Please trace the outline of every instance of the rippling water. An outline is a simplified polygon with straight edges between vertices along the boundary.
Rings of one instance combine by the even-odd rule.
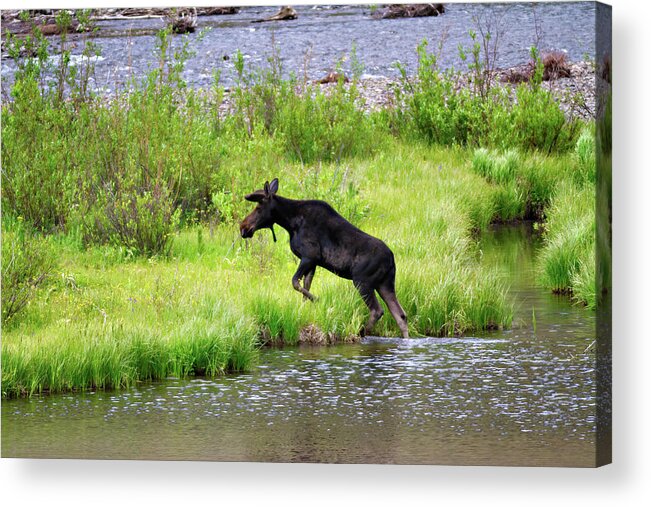
[[[497,229],[481,237],[482,261],[496,266],[510,279],[517,306],[515,329],[477,337],[396,339],[372,337],[359,344],[328,347],[305,347],[263,350],[260,363],[250,374],[211,379],[169,380],[124,391],[48,396],[2,402],[2,455],[6,456],[277,461],[593,466],[594,462],[595,402],[594,356],[590,347],[595,331],[594,314],[533,286],[534,261],[539,242],[527,226]]]
[[[232,57],[239,48],[247,62],[255,68],[265,66],[274,40],[280,52],[286,74],[293,72],[302,77],[305,67],[310,78],[320,78],[342,61],[344,69],[350,69],[350,53],[354,44],[366,74],[399,77],[394,62],[402,62],[411,74],[417,66],[416,46],[425,38],[433,51],[443,42],[439,63],[444,67],[465,68],[458,56],[458,45],[471,46],[468,30],[478,28],[473,19],[480,19],[485,28],[489,26],[494,35],[500,33],[498,64],[502,68],[529,61],[529,48],[536,43],[542,50],[556,49],[566,52],[571,60],[581,60],[595,51],[595,7],[593,2],[545,3],[511,4],[446,4],[447,12],[443,16],[408,19],[386,20],[371,19],[369,6],[297,6],[298,20],[270,23],[252,23],[257,19],[269,17],[277,11],[277,7],[246,7],[234,15],[198,17],[198,29],[211,28],[201,40],[196,34],[188,36],[189,46],[197,55],[187,63],[184,77],[191,86],[211,86],[214,71],[221,72],[221,82],[231,86],[235,76]],[[101,21],[99,36],[96,40],[102,49],[102,55],[96,62],[96,72],[91,85],[106,92],[121,88],[133,77],[139,78],[158,65],[154,52],[157,32],[164,25],[160,19],[122,21]],[[5,83],[11,82],[15,66],[11,60],[3,59],[2,77]],[[83,48],[80,36],[73,36],[77,46],[72,53],[79,55]],[[175,47],[180,48],[182,37],[175,37]],[[73,56],[73,63],[79,63],[79,58]],[[52,38],[53,48],[58,43]]]

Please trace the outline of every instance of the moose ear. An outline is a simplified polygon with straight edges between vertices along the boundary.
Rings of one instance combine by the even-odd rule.
[[[245,196],[245,199],[249,201],[256,202],[261,202],[265,197],[265,192],[262,190],[258,190],[254,192]]]
[[[277,193],[279,185],[278,178],[274,178],[276,179],[273,179],[269,186],[269,193],[272,194],[272,195]]]

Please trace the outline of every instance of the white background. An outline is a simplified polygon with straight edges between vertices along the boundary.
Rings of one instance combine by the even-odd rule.
[[[647,1],[612,0],[613,9],[614,151],[613,191],[614,213],[614,464],[598,469],[411,466],[147,462],[0,459],[0,501],[5,505],[112,505],[250,505],[329,505],[338,504],[379,505],[522,506],[580,506],[651,505],[649,382],[651,333],[649,299],[649,205],[651,201],[649,182],[651,145],[649,100],[651,72],[651,16]],[[46,2],[1,1],[0,7],[41,8],[127,6],[132,3],[125,0]],[[268,1],[135,1],[132,5],[156,6],[275,3]]]

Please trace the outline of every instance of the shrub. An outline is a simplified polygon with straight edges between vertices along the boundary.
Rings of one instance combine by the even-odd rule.
[[[396,89],[398,103],[402,105],[405,111],[396,110],[396,123],[405,125],[410,132],[430,143],[444,145],[463,145],[467,143],[473,126],[473,117],[480,113],[477,107],[481,100],[472,98],[467,89],[456,90],[454,71],[443,73],[439,70],[436,55],[427,52],[427,41],[424,40],[418,47],[419,64],[416,78],[412,79],[407,76],[406,70],[402,65],[397,66],[401,74],[401,87]]]
[[[543,70],[543,80],[548,81],[571,76],[571,73],[566,54],[560,51],[552,51],[544,54],[542,58]]]
[[[2,286],[1,290],[2,312],[2,324],[7,323],[26,307],[38,289],[45,281],[53,269],[55,265],[53,252],[46,240],[32,233],[21,218],[17,220],[3,219],[2,224]]]
[[[419,64],[416,79],[408,78],[404,67],[399,66],[402,75],[400,85],[396,91],[398,102],[401,107],[393,113],[392,123],[400,133],[413,135],[432,144],[447,145],[475,145],[501,147],[515,147],[529,151],[539,150],[546,153],[567,151],[573,147],[578,129],[579,122],[568,117],[550,92],[541,87],[544,71],[544,66],[534,47],[532,53],[536,66],[530,82],[520,84],[513,95],[484,76],[488,71],[480,59],[477,42],[473,51],[474,59],[470,66],[472,91],[465,85],[466,77],[451,70],[443,72],[438,69],[436,56],[427,52],[427,44],[425,40],[418,46]],[[462,57],[465,61],[465,55],[461,49]]]
[[[579,125],[578,121],[567,117],[549,90],[543,89],[541,85],[545,67],[539,57],[536,49],[532,47],[531,52],[536,67],[530,83],[518,85],[516,92],[516,100],[512,108],[511,116],[513,138],[519,147],[530,150],[538,150],[548,153],[569,151],[575,141]]]
[[[90,243],[107,243],[126,247],[132,254],[149,256],[158,255],[167,255],[171,247],[172,235],[178,227],[180,216],[180,209],[175,207],[172,188],[161,178],[151,181],[133,182],[123,173],[111,182],[107,182],[97,200],[90,208],[84,222],[85,242]]]
[[[64,105],[56,108],[52,101],[42,96],[36,76],[17,78],[11,92],[14,100],[2,108],[2,207],[16,216],[20,216],[35,228],[47,232],[64,225],[67,213],[74,201],[74,175],[71,170],[70,159],[72,155],[68,136],[59,134],[65,132],[72,134],[74,123],[70,109]]]
[[[238,85],[233,94],[235,128],[250,139],[259,134],[279,137],[287,158],[308,164],[320,161],[329,162],[372,153],[376,144],[375,124],[359,107],[360,98],[355,81],[347,86],[342,79],[327,92],[306,83],[300,83],[294,78],[282,79],[282,66],[278,49],[273,45],[273,53],[268,57],[269,67],[265,70],[249,71],[245,69],[242,55],[238,50],[234,59],[238,77]]]
[[[275,129],[282,137],[287,155],[304,163],[312,163],[316,161],[337,161],[358,155],[367,155],[372,153],[374,144],[373,125],[355,102],[359,100],[356,84],[346,86],[341,79],[328,96],[321,89],[308,86],[302,96],[292,94],[280,109],[274,123]]]

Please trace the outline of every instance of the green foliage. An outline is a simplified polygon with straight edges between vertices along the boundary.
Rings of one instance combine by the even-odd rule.
[[[595,184],[596,176],[596,153],[595,138],[593,129],[587,128],[583,130],[576,143],[575,150],[575,154],[578,161],[578,169],[575,174],[575,181],[580,184],[586,182]]]
[[[71,112],[65,108],[53,109],[48,99],[42,97],[37,81],[33,79],[18,79],[12,90],[14,101],[2,109],[2,201],[3,209],[17,216],[21,216],[35,228],[45,231],[50,231],[64,224],[67,213],[74,201],[74,175],[70,169],[70,154],[65,137],[57,135],[70,124]]]
[[[441,71],[438,66],[436,55],[427,51],[427,40],[418,45],[419,64],[416,78],[408,77],[403,66],[397,65],[402,75],[401,83],[396,92],[398,103],[402,106],[393,113],[392,124],[400,134],[424,140],[429,143],[443,145],[468,145],[503,148],[516,148],[528,151],[540,151],[544,153],[566,152],[573,147],[579,128],[579,122],[567,117],[550,91],[541,86],[543,68],[536,51],[532,48],[532,56],[538,63],[531,82],[518,85],[514,98],[511,93],[494,82],[492,63],[481,57],[482,47],[475,34],[471,32],[473,43],[471,50],[472,58],[469,64],[471,88],[464,85],[467,78],[452,69]],[[466,51],[460,46],[459,50],[463,62],[467,59]]]
[[[283,196],[325,200],[353,223],[387,242],[398,263],[397,294],[407,313],[411,334],[444,336],[509,326],[514,312],[501,278],[478,263],[474,233],[496,221],[549,216],[543,265],[551,289],[573,291],[575,297],[592,305],[594,270],[590,271],[590,213],[588,202],[594,175],[590,132],[586,129],[570,152],[571,128],[556,121],[556,106],[536,83],[521,91],[524,104],[515,107],[506,93],[484,81],[480,50],[473,46],[473,86],[457,89],[458,74],[440,72],[425,43],[419,47],[420,67],[416,81],[404,75],[398,97],[405,108],[370,115],[362,112],[356,80],[321,88],[284,76],[275,46],[266,70],[249,70],[240,51],[233,58],[239,82],[229,95],[232,115],[219,112],[224,96],[217,74],[211,91],[188,90],[182,78],[183,63],[192,55],[185,40],[163,31],[158,34],[158,67],[126,94],[100,103],[85,86],[95,50],[88,46],[86,71],[69,65],[65,36],[56,82],[51,88],[43,79],[48,57],[38,38],[22,43],[12,40],[14,53],[29,43],[39,57],[20,60],[11,100],[2,107],[2,203],[4,217],[22,217],[22,222],[3,219],[3,317],[12,286],[30,304],[22,319],[12,318],[2,345],[3,393],[10,396],[47,391],[119,387],[166,376],[213,375],[250,368],[260,341],[289,344],[304,341],[328,342],[353,339],[367,318],[367,309],[350,283],[320,270],[312,286],[319,302],[305,305],[289,283],[297,265],[280,230],[277,245],[263,231],[244,244],[234,224],[252,209],[242,196],[278,176]],[[57,245],[57,258],[67,271],[45,291],[35,290],[53,267],[52,243]],[[387,312],[375,332],[392,337],[399,331]],[[552,110],[550,123],[530,113],[542,114],[544,105]],[[363,67],[354,57],[354,79]],[[404,138],[428,141],[405,144]]]
[[[11,321],[27,306],[39,287],[45,282],[55,266],[54,252],[46,240],[30,231],[21,217],[14,220],[3,217],[2,226],[2,317],[3,327]]]
[[[273,53],[268,59],[268,67],[264,70],[246,70],[242,54],[238,51],[233,59],[238,76],[238,86],[233,93],[234,107],[234,121],[239,130],[245,132],[248,137],[263,135],[278,136],[287,158],[309,164],[320,161],[329,162],[372,153],[376,147],[376,125],[363,112],[359,106],[360,99],[356,84],[346,85],[341,81],[332,89],[324,91],[320,87],[298,82],[294,77],[284,81],[281,59],[277,48],[273,46]],[[355,75],[361,74],[361,65],[355,57],[353,63]]]
[[[595,301],[595,190],[591,185],[579,189],[569,180],[559,185],[547,215],[545,238],[545,245],[540,256],[541,282],[555,292],[572,294],[576,300],[587,304],[594,309]]]
[[[84,218],[85,234],[84,238],[86,242],[95,244],[108,243],[124,247],[133,254],[150,256],[162,254],[167,255],[171,247],[172,236],[179,224],[180,216],[180,209],[174,207],[173,190],[166,187],[162,180],[145,181],[140,184],[130,182],[128,176],[117,174],[114,182],[109,183]]]
[[[302,97],[294,96],[285,101],[276,120],[276,132],[281,135],[288,155],[304,163],[313,163],[317,161],[337,161],[359,155],[367,155],[374,150],[374,138],[373,125],[357,105],[358,95],[355,85],[347,87],[340,81],[328,96],[318,88],[307,87]]]
[[[397,65],[402,77],[402,87],[396,89],[398,103],[404,103],[404,110],[398,109],[395,113],[398,117],[393,121],[430,143],[442,145],[468,144],[474,120],[473,116],[479,113],[475,100],[467,89],[455,90],[455,75],[451,72],[442,73],[439,69],[436,55],[427,52],[427,41],[423,41],[418,47],[419,63],[417,75],[413,80],[407,76],[405,66]]]
[[[512,126],[511,134],[516,145],[528,150],[539,150],[545,153],[560,152],[565,152],[573,147],[578,130],[578,122],[567,118],[565,113],[560,107],[550,91],[543,89],[541,85],[542,81],[543,66],[536,50],[532,47],[532,56],[536,64],[534,74],[529,83],[523,83],[518,86],[516,92],[516,99],[510,114]]]
[[[472,171],[481,176],[496,187],[493,199],[494,220],[503,221],[526,218],[540,220],[544,218],[545,242],[540,258],[541,283],[556,293],[572,294],[575,300],[582,302],[592,309],[596,307],[595,272],[595,225],[594,140],[592,132],[586,128],[577,142],[575,152],[562,157],[524,156],[512,150],[504,153],[482,149],[475,150],[472,161]]]
[[[496,194],[495,221],[507,221],[515,219],[541,219],[549,205],[557,185],[575,174],[576,161],[570,157],[551,157],[539,155],[532,155],[526,156],[515,150],[509,150],[502,153],[481,148],[474,151],[472,162],[472,170],[499,188]]]

